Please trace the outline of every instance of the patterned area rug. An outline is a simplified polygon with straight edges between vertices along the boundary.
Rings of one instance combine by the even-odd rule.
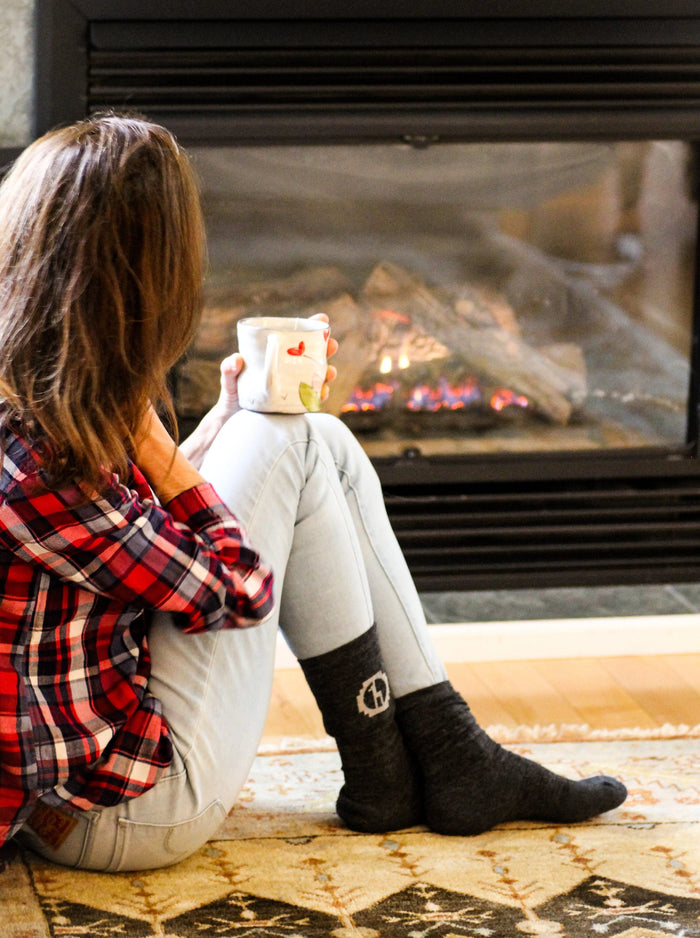
[[[0,876],[0,938],[111,938],[117,936],[184,938],[231,936],[238,938],[426,938],[512,938],[521,934],[546,938],[659,938],[700,936],[700,745],[692,733],[689,738],[515,744],[513,748],[573,778],[603,771],[625,780],[631,794],[619,810],[584,824],[562,827],[516,822],[474,838],[441,837],[417,828],[382,836],[353,834],[338,825],[332,807],[340,781],[339,757],[328,742],[291,741],[275,750],[261,750],[241,799],[214,841],[188,860],[168,870],[134,874],[83,873],[52,866],[27,853]]]

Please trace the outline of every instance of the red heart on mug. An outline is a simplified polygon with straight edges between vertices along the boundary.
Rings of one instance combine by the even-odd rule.
[[[305,343],[302,341],[300,341],[298,347],[294,348],[287,348],[287,354],[294,356],[300,356],[304,353],[305,349]]]

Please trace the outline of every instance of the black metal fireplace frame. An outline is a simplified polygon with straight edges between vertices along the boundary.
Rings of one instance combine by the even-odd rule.
[[[132,107],[169,126],[185,144],[350,143],[401,140],[421,145],[439,141],[682,139],[697,147],[700,136],[700,15],[696,0],[584,0],[568,5],[544,0],[361,0],[316,4],[299,0],[272,0],[253,5],[239,0],[37,0],[35,134],[105,106]],[[487,456],[463,458],[409,456],[376,460],[390,516],[421,590],[686,581],[700,573],[700,464],[698,457],[699,296],[697,296],[686,445],[676,449]]]

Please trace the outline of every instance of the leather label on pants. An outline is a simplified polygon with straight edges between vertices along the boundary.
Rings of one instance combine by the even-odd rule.
[[[53,849],[57,849],[62,845],[77,823],[77,819],[72,815],[66,812],[48,805],[38,804],[28,819],[27,824],[47,846]]]

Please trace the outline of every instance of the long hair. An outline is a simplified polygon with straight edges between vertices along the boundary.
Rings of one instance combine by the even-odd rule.
[[[200,317],[205,238],[197,184],[188,159],[169,131],[142,118],[110,113],[98,115],[43,135],[21,154],[0,187],[0,427],[12,422],[39,450],[47,483],[54,488],[77,480],[99,490],[105,485],[108,472],[126,473],[136,431],[150,401],[173,415],[166,374],[191,342]]]

